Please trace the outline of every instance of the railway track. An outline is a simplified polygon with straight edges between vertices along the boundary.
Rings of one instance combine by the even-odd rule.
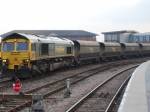
[[[66,77],[62,79],[55,81],[51,83],[48,83],[44,85],[37,87],[27,91],[24,91],[25,94],[42,94],[45,99],[48,96],[58,92],[59,91],[60,91],[66,88],[65,84],[65,80],[68,78],[70,78],[72,80],[71,84],[74,84],[80,81],[93,75],[97,73],[105,70],[108,69],[108,65],[109,67],[109,68],[114,66],[114,63],[109,63],[111,64],[107,64],[101,67],[97,67],[93,69],[87,70],[77,74],[71,75],[73,76]],[[30,100],[26,100],[23,98],[19,98],[19,101],[16,95],[11,95],[9,93],[9,95],[5,95],[4,99],[3,97],[4,101],[0,101],[2,102],[6,102],[8,103],[3,103],[2,108],[1,107],[2,112],[14,112],[21,109],[22,108],[26,106],[27,106],[32,103],[32,102],[31,98]],[[6,99],[8,98],[7,97],[9,97],[8,99],[10,99],[10,97],[11,96],[12,99],[13,99],[13,103],[12,101],[11,103],[12,100],[8,100],[5,100],[5,97],[7,98]],[[117,63],[116,66],[122,65],[121,64],[121,63]],[[24,102],[19,105],[18,101],[20,102]],[[12,108],[7,108],[7,107],[11,107]],[[50,90],[52,91],[49,91]]]
[[[7,78],[3,78],[2,80],[7,79],[4,81],[0,81],[0,92],[5,92],[6,89],[7,91],[7,88],[10,88],[12,84],[10,81],[11,79],[10,80],[7,76]],[[21,81],[25,83],[32,82],[33,82],[37,80],[41,80],[41,79],[46,77],[50,75],[50,76],[54,76],[55,74],[58,75],[57,72],[53,72],[52,74],[50,73],[46,73],[46,75],[40,75],[42,76],[32,78],[32,79],[25,80]],[[130,62],[129,61],[131,62],[129,63],[136,63],[149,59],[150,58],[144,58],[142,59],[138,60],[140,59],[136,60],[138,59],[134,60],[130,60],[132,59],[128,60],[123,60],[122,63],[127,64]],[[120,63],[120,61],[114,61],[116,62],[112,61],[114,62],[104,63],[100,65],[104,66],[108,65],[108,66],[112,64],[112,65],[118,63]],[[83,72],[79,72],[81,73],[91,71],[91,69],[87,68],[90,70],[84,70]],[[61,74],[61,76],[65,77],[67,77],[63,75],[65,74]],[[63,70],[60,71],[65,72]],[[93,69],[92,67],[93,71],[95,68]],[[76,67],[75,70],[77,69]]]
[[[81,112],[79,111],[86,112],[98,112],[96,111],[103,112],[109,112],[109,111],[111,108],[113,104],[115,99],[118,95],[120,90],[123,88],[124,84],[126,83],[130,76],[128,76],[124,82],[125,83],[120,82],[121,83],[117,90],[115,91],[110,91],[110,87],[114,88],[113,87],[113,85],[115,85],[119,82],[118,79],[120,79],[121,78],[123,73],[127,72],[132,69],[138,66],[134,66],[134,67],[129,68],[118,73],[112,76],[111,76],[103,82],[96,87],[91,91],[79,100],[71,107],[65,112]],[[118,78],[117,81],[116,82],[116,78]]]
[[[105,111],[106,112],[117,112],[119,105],[121,97],[123,94],[127,85],[129,80],[131,77],[132,76],[128,76],[125,81],[124,81],[120,87],[117,91],[115,95],[114,95],[107,108]]]
[[[10,86],[12,82],[11,81],[12,79],[8,77],[4,77],[0,79],[0,92],[3,92],[3,89]]]
[[[24,93],[29,94],[42,94],[44,93],[44,97],[46,97],[52,94],[65,88],[66,88],[66,87],[65,83],[66,79],[70,79],[71,80],[71,84],[74,84],[89,77],[94,75],[107,69],[109,69],[115,66],[117,67],[118,66],[122,64],[123,63],[119,63],[115,65],[114,63],[110,63],[112,64],[108,64],[100,67],[96,67],[96,68],[81,72],[81,73],[74,74],[70,76],[66,77],[63,78],[53,82],[49,83],[46,84],[35,88],[24,92]],[[46,91],[48,91],[51,90],[51,92],[46,93]],[[44,91],[43,90],[44,88]]]
[[[7,75],[7,77],[3,75],[2,77],[1,75],[0,82],[0,91],[1,93],[6,91],[5,90],[5,89],[10,88],[12,84],[11,79],[11,77],[10,79]],[[46,73],[46,75],[40,75],[42,76],[32,78],[27,80],[23,80],[22,82],[29,83],[27,82],[32,82],[36,80],[39,80],[46,77],[50,75],[51,76],[53,76],[58,73],[54,71],[54,73],[53,71],[51,75],[51,73]],[[94,68],[90,69],[89,69],[79,73],[82,73],[87,72],[93,70],[97,68],[92,69]],[[110,62],[110,64],[116,63],[114,62]],[[65,71],[61,69],[60,71],[63,72]],[[69,78],[73,77],[71,76],[69,77],[67,78]],[[108,64],[104,64],[104,66],[106,65]],[[125,63],[127,63],[126,60]],[[77,69],[76,67],[75,69]],[[79,74],[78,72],[77,74]],[[61,75],[63,75],[62,73]]]
[[[8,77],[5,77],[0,79],[0,84],[6,82],[10,81],[12,79]]]
[[[113,62],[105,64],[102,66],[98,67],[88,70],[66,77],[63,78],[53,82],[42,85],[27,91],[24,91],[25,95],[24,96],[20,98],[20,96],[18,99],[18,95],[14,95],[8,94],[0,95],[2,100],[2,102],[0,99],[0,104],[3,106],[0,106],[0,110],[2,110],[2,112],[15,112],[22,109],[27,106],[31,105],[32,101],[32,94],[42,94],[44,97],[45,98],[62,90],[67,87],[65,85],[65,80],[69,78],[70,80],[71,78],[71,84],[74,84],[95,74],[110,68],[115,66],[116,67],[122,65],[129,64],[128,60],[123,62],[117,62],[119,63]],[[11,98],[13,102],[8,98],[9,100],[4,100],[7,99],[7,97],[11,97]],[[31,97],[26,99],[26,95],[29,96]],[[8,103],[3,103],[2,104],[3,100]],[[23,103],[18,103],[18,101],[22,102]],[[135,61],[133,62],[129,62],[131,63],[135,63]],[[6,107],[11,107],[9,108]],[[4,99],[3,97],[4,95]],[[52,91],[49,91],[50,90]],[[18,105],[19,104],[21,105]]]
[[[33,90],[24,91],[25,94],[42,94],[45,99],[46,97],[58,92],[66,88],[65,83],[66,79],[69,78],[71,79],[71,83],[72,85],[77,83],[78,82],[87,78],[98,73],[107,69],[108,69],[108,65],[109,67],[110,68],[116,66],[116,67],[121,65],[123,63],[117,63],[116,65],[113,63],[109,63],[111,64],[105,64],[105,66],[103,66],[92,69],[82,72],[81,73],[72,75],[73,76],[66,77],[62,79],[40,86],[37,87],[32,89]],[[3,99],[5,100],[1,102],[2,106],[1,110],[5,112],[14,112],[23,108],[24,107],[25,107],[31,104],[32,102],[32,98],[27,100],[23,98],[19,98],[19,100],[18,100],[18,96],[12,95],[13,100],[6,100],[4,99],[8,97],[10,96],[4,95],[5,97],[1,99]],[[20,103],[20,105],[18,105],[18,101],[23,103]],[[5,101],[7,103],[2,103],[3,102]],[[7,108],[7,107],[11,107],[12,108]],[[125,63],[123,64],[128,64],[126,63]],[[25,96],[24,96],[22,97],[27,97]],[[12,101],[14,102],[11,102]]]
[[[28,94],[43,94],[44,97],[46,97],[59,91],[66,88],[65,82],[66,84],[66,79],[70,79],[72,85],[78,83],[78,82],[83,80],[87,78],[97,74],[98,73],[111,68],[115,66],[116,67],[121,65],[123,63],[119,63],[115,65],[114,63],[110,63],[112,64],[108,64],[100,67],[96,67],[96,68],[85,71],[75,74],[74,74],[70,76],[65,77],[61,79],[57,80],[53,82],[47,83],[41,86],[35,87],[37,88],[32,88],[31,90],[23,91],[23,93]],[[126,64],[125,62],[124,64]],[[49,91],[50,90],[52,91]]]
[[[6,94],[8,95],[1,94],[0,97],[1,101],[0,99],[0,112],[16,112],[25,107],[31,105],[31,102],[30,102],[32,98],[32,95],[23,95],[25,96],[10,94]]]

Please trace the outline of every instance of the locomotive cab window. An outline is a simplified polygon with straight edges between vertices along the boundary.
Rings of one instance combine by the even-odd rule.
[[[48,44],[41,44],[41,55],[48,55]]]
[[[16,50],[19,51],[24,51],[28,50],[28,43],[26,42],[17,42],[16,45]]]
[[[67,54],[71,54],[72,52],[72,51],[71,47],[67,47]]]
[[[3,44],[3,48],[2,48],[4,52],[9,52],[14,50],[14,43],[12,42],[4,42]]]

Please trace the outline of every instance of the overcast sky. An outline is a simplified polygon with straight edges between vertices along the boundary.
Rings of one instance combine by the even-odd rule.
[[[2,34],[9,31],[17,29],[20,30],[24,29],[30,30],[34,29],[41,30],[79,30],[77,29],[85,30],[93,32],[100,34],[102,32],[116,30],[136,30],[140,32],[150,32],[150,0],[0,0],[0,34]]]

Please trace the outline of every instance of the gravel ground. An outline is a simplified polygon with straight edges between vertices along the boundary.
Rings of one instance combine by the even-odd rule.
[[[65,71],[66,70],[62,71],[56,70],[57,71],[53,73],[52,71],[52,75],[46,76],[46,77],[30,81],[30,79],[25,81],[22,81],[22,91],[26,91],[38,86],[44,85],[44,84],[55,81],[64,77],[67,76],[79,73],[83,71],[97,67],[103,66],[103,64],[92,64],[88,65],[84,65],[79,68],[77,68],[69,70],[69,69]],[[1,90],[5,93],[12,93],[16,94],[15,93],[12,89],[12,87],[8,87],[8,88],[3,89],[5,90]],[[117,61],[115,62],[119,62],[121,61]],[[141,58],[139,61],[142,60]],[[133,62],[135,61],[133,60],[132,60]],[[143,60],[145,60],[144,58]],[[105,62],[104,64],[106,64]]]
[[[64,95],[65,91],[62,91],[57,94],[51,96],[45,100],[44,101],[45,111],[48,112],[64,112],[73,104],[79,99],[83,96],[88,92],[92,90],[94,87],[102,82],[110,76],[117,72],[118,71],[123,70],[133,65],[127,65],[129,66],[120,67],[111,69],[108,71],[103,72],[88,78],[87,79],[80,82],[75,85],[71,86],[71,90],[72,94],[71,94],[70,98],[64,98]]]
[[[91,112],[96,111],[94,112],[99,111],[105,111],[105,110],[107,107],[112,98],[113,97],[120,86],[129,75],[129,74],[133,74],[131,73],[135,70],[133,69],[131,69],[125,72],[120,75],[119,75],[110,81],[102,87],[99,89],[84,102],[86,103],[81,104],[77,110],[74,112]]]
[[[79,73],[83,71],[97,67],[104,66],[101,64],[92,65],[94,64],[91,65],[81,66],[82,67],[71,70],[64,71],[60,72],[59,71],[57,72],[56,70],[56,73],[52,73],[52,75],[48,76],[45,77],[37,80],[27,81],[29,80],[22,81],[22,91],[26,91],[31,89],[35,87],[37,87],[37,85],[40,86],[50,82],[57,81],[55,80],[62,79],[64,77],[75,74]],[[12,89],[12,87],[7,87],[9,88],[6,88],[2,91],[5,93],[15,93]]]

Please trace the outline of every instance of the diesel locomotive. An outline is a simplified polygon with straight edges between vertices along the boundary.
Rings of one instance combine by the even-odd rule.
[[[3,72],[7,72],[17,74],[19,78],[20,77],[27,77],[32,74],[38,73],[42,73],[47,71],[51,71],[60,66],[65,66],[78,65],[83,62],[89,61],[94,61],[99,62],[102,60],[115,58],[116,59],[131,57],[140,56],[150,55],[150,44],[136,43],[105,43],[93,41],[73,40],[69,40],[65,38],[51,37],[47,36],[30,34],[20,33],[14,33],[3,38],[2,39],[1,43],[2,43],[1,51],[2,50],[1,54],[2,60],[2,66]]]
[[[27,73],[27,75],[29,71],[34,72],[42,73],[43,72],[53,69],[53,63],[63,62],[65,62],[63,63],[72,61],[73,53],[74,55],[73,46],[73,42],[67,39],[61,39],[54,37],[42,37],[42,38],[35,35],[23,34],[14,34],[2,39],[2,52],[3,72],[9,72],[13,73],[14,72],[18,74],[19,74],[19,72],[23,74]]]

